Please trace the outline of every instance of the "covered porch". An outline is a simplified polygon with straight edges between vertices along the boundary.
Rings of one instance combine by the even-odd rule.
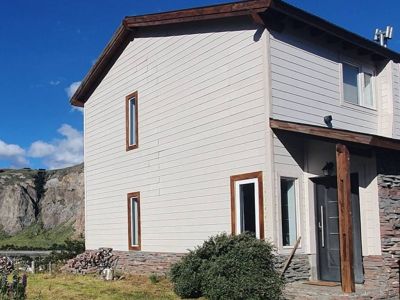
[[[316,297],[322,293],[318,289],[324,289],[334,297],[339,296],[338,292],[348,294],[352,292],[354,296],[391,295],[399,295],[398,260],[385,261],[386,253],[398,257],[400,249],[395,224],[390,228],[386,224],[386,232],[382,232],[386,216],[382,216],[380,180],[378,176],[383,160],[394,168],[389,173],[398,173],[400,167],[397,153],[400,149],[400,141],[388,138],[343,130],[270,119],[270,126],[277,138],[302,170],[304,178],[304,190],[305,200],[302,229],[306,233],[304,251],[309,255],[311,271],[310,280],[315,283],[337,282],[328,288],[324,285],[311,286],[296,282],[289,285],[300,291],[302,284],[306,286],[303,290],[309,292],[309,299],[313,299],[313,290]],[[378,281],[384,278],[391,280],[387,292],[380,289]],[[390,250],[386,249],[382,241],[388,233],[393,239]],[[392,165],[386,161],[393,161]],[[384,275],[390,273],[390,277]]]

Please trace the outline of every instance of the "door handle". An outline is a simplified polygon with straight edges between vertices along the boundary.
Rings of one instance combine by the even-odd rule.
[[[320,222],[318,222],[318,226],[321,231],[321,245],[324,249],[325,245],[325,241],[324,226],[324,210],[322,204],[320,207]]]

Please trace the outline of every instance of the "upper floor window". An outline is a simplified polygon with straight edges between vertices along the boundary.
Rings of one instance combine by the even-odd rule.
[[[128,151],[134,149],[138,147],[138,93],[134,92],[126,97],[126,150]]]
[[[354,104],[371,108],[375,107],[374,93],[373,84],[373,71],[365,67],[358,66],[347,63],[342,63],[343,92],[343,101]]]

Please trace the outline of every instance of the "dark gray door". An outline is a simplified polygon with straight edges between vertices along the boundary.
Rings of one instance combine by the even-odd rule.
[[[338,202],[337,197],[337,182],[335,176],[328,176],[315,179],[316,195],[316,212],[317,216],[316,220],[317,236],[319,280],[340,282],[340,259],[339,236]],[[358,178],[357,174],[351,174],[351,192],[352,210],[354,254],[353,263],[354,267],[355,283],[361,283],[364,281],[362,261],[361,236],[360,215],[358,185]]]

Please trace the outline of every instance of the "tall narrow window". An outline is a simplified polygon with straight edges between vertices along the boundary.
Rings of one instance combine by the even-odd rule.
[[[296,198],[296,179],[290,178],[281,178],[280,184],[281,186],[281,208],[282,230],[282,246],[290,246],[294,245],[297,239],[297,228],[296,207],[297,203]]]
[[[363,84],[364,102],[365,106],[369,107],[373,107],[374,106],[373,99],[373,95],[372,78],[372,74],[365,72],[364,75],[364,86]]]
[[[344,100],[351,103],[355,104],[359,104],[358,89],[358,80],[359,68],[345,63],[343,63],[343,90]]]
[[[138,93],[136,92],[131,94],[126,97],[126,150],[128,151],[134,149],[138,147]]]
[[[140,216],[140,193],[129,193],[128,196],[128,232],[129,250],[141,250],[141,239]]]
[[[264,237],[264,225],[263,200],[262,173],[260,172],[231,176],[231,188],[232,234],[238,234],[246,231],[254,233],[257,237],[263,239]]]

